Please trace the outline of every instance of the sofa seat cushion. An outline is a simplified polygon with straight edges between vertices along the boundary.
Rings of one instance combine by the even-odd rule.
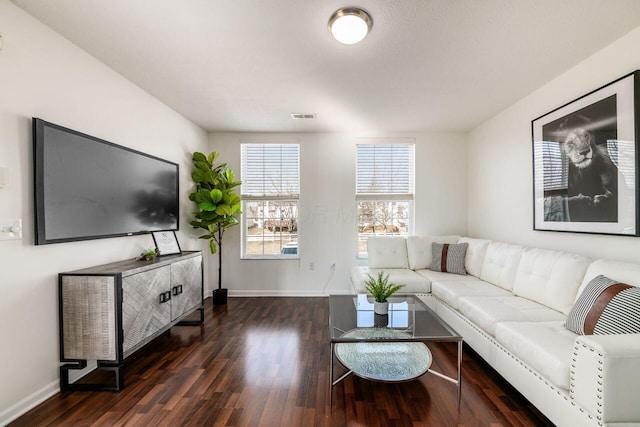
[[[457,281],[455,282],[464,281],[476,282],[480,280],[474,276],[468,275],[464,275],[466,276],[451,273],[441,272],[426,269],[424,270],[416,270],[415,272],[420,275],[432,282],[438,281],[442,282],[447,281]]]
[[[555,385],[564,389],[569,388],[571,358],[577,334],[565,329],[563,321],[553,321],[551,322],[503,322],[497,325],[495,338],[498,342],[512,353]]]
[[[458,298],[458,308],[461,313],[471,321],[490,335],[495,336],[495,330],[498,323],[508,321],[524,322],[529,321],[566,321],[566,315],[535,302],[527,299],[515,296],[500,296],[496,297],[462,297]]]
[[[476,279],[477,280],[453,281],[433,281],[431,287],[432,294],[453,308],[458,310],[458,298],[466,296],[511,296],[512,294],[508,291],[492,284]]]
[[[363,266],[356,266],[351,269],[351,279],[352,285],[356,293],[366,293],[364,282],[368,279],[368,275],[375,278],[381,270],[389,276],[389,281],[395,284],[404,285],[399,291],[399,293],[429,293],[431,290],[431,281],[410,269],[394,269],[390,268],[380,269],[371,268]]]

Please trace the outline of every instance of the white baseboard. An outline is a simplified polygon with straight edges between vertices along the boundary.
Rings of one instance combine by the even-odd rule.
[[[4,426],[13,421],[49,398],[54,395],[60,392],[59,380],[56,380],[18,402],[0,413],[0,426]]]
[[[350,294],[351,292],[347,290],[269,290],[230,290],[228,295],[231,297],[325,297],[331,294]]]

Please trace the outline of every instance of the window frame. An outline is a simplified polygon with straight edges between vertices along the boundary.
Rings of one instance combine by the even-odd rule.
[[[269,146],[276,146],[295,145],[297,148],[297,163],[296,167],[297,183],[297,194],[290,194],[272,195],[274,194],[249,195],[244,193],[244,188],[241,188],[242,207],[241,224],[241,259],[261,259],[265,260],[294,259],[300,259],[300,223],[299,219],[300,211],[300,144],[297,142],[266,142],[249,141],[241,143],[241,152],[242,174],[244,175],[246,165],[244,152],[245,146],[256,145]],[[257,218],[248,215],[249,210],[247,207],[249,203],[256,203],[254,202],[262,203],[266,202],[285,203],[293,203],[295,209],[297,254],[286,254],[278,253],[270,254],[266,253],[256,254],[251,254],[247,252],[248,248],[249,227],[249,221]],[[282,237],[280,237],[280,251],[284,248]],[[263,211],[261,219],[266,222],[267,217]],[[264,242],[264,232],[262,241]],[[244,182],[244,176],[241,177]]]
[[[405,233],[393,232],[387,232],[386,229],[381,233],[376,233],[375,224],[371,234],[366,237],[383,235],[407,236],[413,234],[415,225],[415,205],[414,201],[415,195],[415,138],[368,138],[362,140],[356,144],[356,168],[355,179],[356,183],[355,198],[356,220],[356,233],[357,259],[368,259],[368,252],[360,252],[361,231],[360,233],[360,203],[373,202],[405,202],[408,204],[407,215],[407,229]],[[386,193],[378,192],[359,192],[358,189],[360,166],[360,157],[358,147],[362,145],[395,146],[405,146],[409,147],[408,160],[408,175],[407,192],[390,192]]]

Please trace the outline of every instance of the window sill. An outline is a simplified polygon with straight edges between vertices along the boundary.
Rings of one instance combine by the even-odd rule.
[[[241,256],[241,260],[300,260],[300,257],[297,255],[244,255],[246,256]]]

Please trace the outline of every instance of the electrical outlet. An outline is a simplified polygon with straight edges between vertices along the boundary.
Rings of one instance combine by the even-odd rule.
[[[309,262],[309,269],[313,271],[314,269],[315,271],[315,263],[313,262]]]

